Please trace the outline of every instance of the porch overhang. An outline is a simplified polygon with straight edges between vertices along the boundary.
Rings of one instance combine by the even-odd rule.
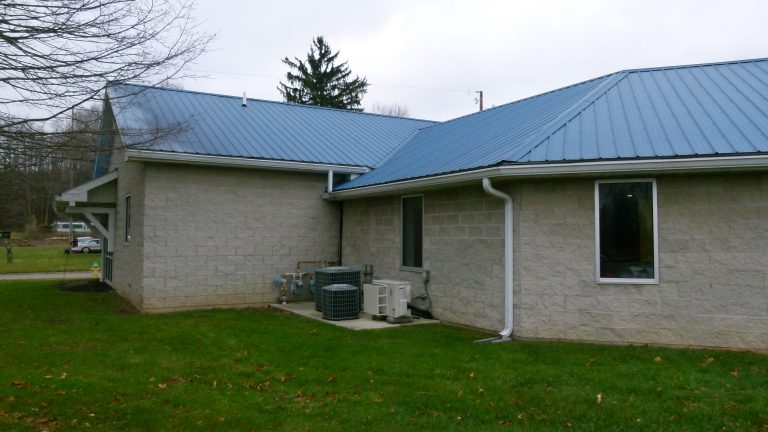
[[[115,233],[115,208],[117,197],[117,171],[114,171],[66,191],[56,197],[56,201],[66,203],[65,213],[78,214],[83,214],[107,241],[106,246],[107,252],[113,252]],[[106,227],[96,215],[106,215]]]

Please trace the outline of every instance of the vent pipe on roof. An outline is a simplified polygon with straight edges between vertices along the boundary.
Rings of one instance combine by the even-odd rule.
[[[247,102],[246,93],[244,90],[243,94],[242,103],[242,107],[247,107]]]

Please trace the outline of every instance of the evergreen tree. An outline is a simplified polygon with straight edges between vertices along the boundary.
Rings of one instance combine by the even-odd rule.
[[[286,57],[281,61],[296,72],[289,71],[286,75],[287,83],[280,82],[278,89],[286,102],[362,111],[361,100],[367,91],[368,83],[365,77],[352,77],[347,62],[335,65],[339,52],[333,53],[322,36],[315,37],[305,62],[295,57],[295,62]]]

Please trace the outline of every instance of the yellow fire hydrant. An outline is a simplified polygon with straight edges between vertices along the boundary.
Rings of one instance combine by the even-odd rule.
[[[92,265],[90,266],[90,270],[94,278],[98,278],[99,276],[100,271],[100,267],[97,261],[93,261]]]

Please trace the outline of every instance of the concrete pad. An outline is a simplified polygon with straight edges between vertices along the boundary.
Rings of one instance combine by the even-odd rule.
[[[370,330],[392,328],[407,325],[414,325],[439,323],[440,321],[436,320],[414,317],[411,323],[401,324],[390,324],[385,321],[374,320],[370,314],[363,312],[360,313],[360,318],[351,320],[340,320],[342,321],[327,320],[322,318],[322,312],[316,311],[314,302],[294,302],[296,303],[276,304],[269,305],[273,308],[289,312],[311,319],[353,330]]]

